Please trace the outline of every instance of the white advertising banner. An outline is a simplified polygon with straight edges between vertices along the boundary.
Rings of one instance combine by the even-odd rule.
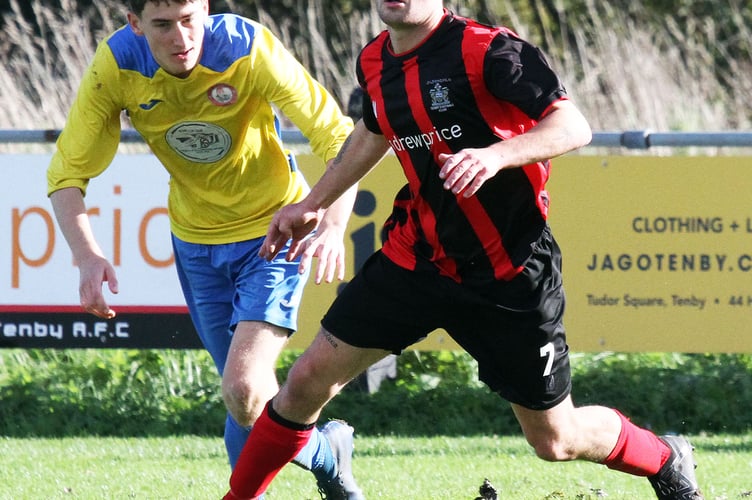
[[[120,291],[116,302],[121,305],[136,305],[153,304],[179,306],[185,305],[175,275],[166,205],[169,177],[157,160],[152,155],[119,155],[102,175],[92,181],[87,192],[86,201],[95,235],[106,256],[119,271]],[[45,155],[0,156],[0,168],[6,181],[1,188],[2,216],[0,220],[0,234],[8,236],[0,247],[0,262],[10,264],[0,276],[0,303],[19,305],[78,305],[78,272],[66,243],[56,226],[52,209],[46,194],[46,169],[50,158]]]
[[[0,187],[0,319],[0,345],[30,347],[125,347],[136,346],[191,347],[198,346],[175,273],[166,206],[169,177],[153,155],[119,155],[102,175],[91,182],[85,199],[94,232],[105,255],[117,269],[120,291],[116,296],[108,293],[106,297],[119,314],[114,320],[104,321],[82,312],[78,304],[79,275],[70,251],[54,219],[52,208],[46,193],[46,171],[50,155],[0,155],[0,174],[5,180]]]

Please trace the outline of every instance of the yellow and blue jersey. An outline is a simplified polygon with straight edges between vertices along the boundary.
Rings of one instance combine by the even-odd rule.
[[[146,39],[125,26],[100,43],[82,82],[48,170],[48,194],[65,187],[77,187],[85,193],[89,180],[105,171],[119,147],[121,111],[125,110],[131,122],[170,174],[168,208],[172,231],[178,238],[192,243],[221,244],[263,236],[274,213],[284,205],[298,201],[307,193],[307,183],[289,160],[279,135],[279,125],[272,104],[281,110],[306,136],[313,152],[325,162],[334,157],[352,129],[352,121],[343,114],[333,97],[318,83],[268,29],[254,21],[230,13],[208,16],[200,62],[187,78],[178,78],[162,70],[151,55]]]

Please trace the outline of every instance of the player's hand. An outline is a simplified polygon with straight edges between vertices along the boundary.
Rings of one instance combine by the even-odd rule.
[[[102,290],[103,284],[106,282],[111,293],[118,294],[118,282],[114,268],[104,257],[94,255],[83,261],[78,262],[80,274],[79,294],[81,307],[86,311],[101,318],[108,319],[115,317],[116,312],[109,307],[104,297]]]
[[[268,229],[266,237],[259,251],[259,256],[271,262],[291,239],[290,247],[286,256],[286,261],[291,261],[297,258],[307,247],[303,244],[304,239],[317,227],[321,219],[324,210],[309,210],[301,203],[286,205],[275,214]]]
[[[462,193],[463,197],[468,198],[474,195],[486,181],[495,176],[502,168],[501,158],[497,153],[487,149],[468,148],[453,154],[440,153],[437,158],[441,166],[439,177],[444,180],[444,188],[450,191],[456,195]]]
[[[315,283],[320,284],[324,279],[328,284],[334,280],[335,274],[338,280],[344,280],[345,274],[345,262],[344,229],[327,227],[323,224],[314,236],[301,242],[302,256],[299,268],[301,275],[310,266],[313,258],[318,258],[318,264],[315,275]]]

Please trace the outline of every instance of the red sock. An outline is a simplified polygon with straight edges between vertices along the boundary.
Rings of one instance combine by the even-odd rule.
[[[264,493],[269,484],[284,465],[291,461],[309,441],[314,425],[297,424],[287,421],[274,412],[270,401],[255,423],[237,462],[230,479],[231,491],[225,496],[225,500],[246,499],[253,499]]]
[[[622,422],[622,428],[615,447],[604,463],[608,468],[639,476],[651,476],[657,473],[670,456],[671,451],[668,446],[664,443],[654,434],[633,424],[623,415],[615,410]]]

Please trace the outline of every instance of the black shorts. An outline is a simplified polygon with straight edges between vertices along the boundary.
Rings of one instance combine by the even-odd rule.
[[[488,286],[470,288],[438,274],[410,271],[396,265],[379,251],[370,257],[352,281],[339,294],[322,321],[323,327],[339,339],[358,347],[383,349],[399,353],[437,329],[443,329],[478,362],[479,378],[506,400],[534,410],[548,409],[559,403],[571,392],[571,381],[568,350],[562,319],[565,306],[565,297],[561,279],[561,253],[548,227],[541,236],[523,271],[511,281],[498,281]]]

